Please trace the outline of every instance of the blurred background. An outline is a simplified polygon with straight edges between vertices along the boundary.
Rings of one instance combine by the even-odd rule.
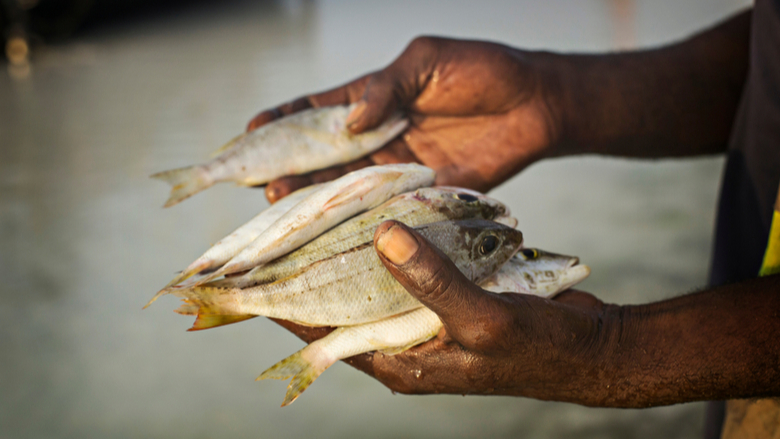
[[[0,74],[0,316],[0,437],[426,437],[468,437],[697,438],[703,431],[704,402],[643,410],[596,409],[510,397],[397,396],[368,377],[340,363],[329,370],[291,407],[279,409],[286,383],[252,381],[260,372],[303,346],[299,339],[261,318],[211,331],[185,333],[192,320],[172,313],[176,302],[168,297],[142,313],[141,306],[178,271],[223,236],[267,206],[263,191],[219,185],[171,209],[161,209],[170,188],[147,175],[199,161],[242,130],[256,112],[305,93],[328,88],[389,63],[411,39],[421,33],[494,40],[521,47],[562,51],[604,51],[655,46],[678,40],[751,5],[746,0],[412,1],[88,1],[1,0],[5,59]],[[540,162],[491,193],[511,206],[529,245],[581,257],[594,273],[581,287],[616,303],[645,303],[687,292],[705,285],[722,157],[691,160],[637,161],[581,157]]]

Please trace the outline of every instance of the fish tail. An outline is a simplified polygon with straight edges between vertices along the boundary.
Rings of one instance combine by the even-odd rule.
[[[180,306],[180,307],[173,311],[181,315],[193,315],[197,316],[199,308],[198,306],[186,303],[185,303]]]
[[[196,331],[209,329],[230,324],[236,323],[253,318],[258,316],[249,314],[243,315],[211,315],[198,313],[195,321],[192,327],[186,331]],[[185,308],[186,312],[190,309]]]
[[[235,309],[235,296],[230,289],[200,286],[169,290],[169,292],[183,299],[186,304],[192,305],[198,307],[198,315],[224,315],[231,316],[244,315],[241,312]],[[192,309],[188,307],[185,309]]]
[[[217,270],[199,279],[194,285],[199,286],[208,283],[221,276],[233,274],[248,270],[255,267],[253,265],[244,261],[232,262],[234,263],[229,262]],[[235,258],[240,258],[240,255]]]
[[[170,207],[199,192],[206,189],[214,184],[214,180],[210,178],[206,170],[202,166],[197,165],[175,169],[154,174],[150,177],[162,180],[170,184],[172,187],[170,195],[164,206],[165,207]]]
[[[147,308],[160,297],[170,293],[173,288],[180,283],[208,268],[210,264],[208,261],[196,261],[183,271],[167,284],[164,288],[157,292],[147,304],[143,308],[143,310]]]
[[[285,379],[292,378],[288,386],[282,407],[289,405],[316,379],[330,364],[325,365],[325,367],[317,367],[301,355],[310,347],[307,347],[286,358],[265,371],[255,380],[274,379]]]

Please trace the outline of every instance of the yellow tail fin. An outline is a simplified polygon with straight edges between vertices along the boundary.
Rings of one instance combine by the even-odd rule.
[[[192,327],[186,331],[196,331],[209,329],[230,324],[236,323],[257,317],[256,315],[212,315],[198,314]]]
[[[199,166],[191,166],[162,172],[151,175],[151,178],[159,179],[169,183],[172,187],[171,194],[163,207],[170,207],[199,192],[206,189],[214,184],[214,182],[203,167]]]
[[[293,377],[288,386],[284,401],[281,406],[287,406],[297,399],[300,395],[330,364],[320,370],[318,370],[308,361],[302,357],[302,353],[305,349],[299,351],[276,364],[261,374],[256,380],[271,379],[287,379]]]
[[[220,288],[208,286],[195,286],[197,287],[179,288],[173,288],[167,292],[183,299],[186,304],[191,305],[180,309],[189,310],[194,306],[198,307],[198,316],[203,315],[208,316],[213,315],[237,317],[247,315],[238,309],[235,299],[235,294],[232,288]]]

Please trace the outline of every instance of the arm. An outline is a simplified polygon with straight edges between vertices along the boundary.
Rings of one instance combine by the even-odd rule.
[[[539,54],[537,63],[554,77],[551,105],[558,108],[553,112],[560,115],[560,136],[554,155],[589,153],[635,157],[649,157],[688,156],[724,152],[747,76],[751,19],[752,11],[745,11],[718,25],[679,43],[653,50],[601,55],[569,55]]]
[[[269,183],[265,192],[272,202],[302,186],[332,179],[344,173],[373,164],[418,161],[438,171],[437,184],[461,186],[486,191],[508,179],[533,162],[546,157],[588,153],[640,157],[686,156],[724,152],[748,68],[749,10],[688,40],[655,50],[596,55],[565,55],[521,50],[494,43],[425,37],[415,39],[393,63],[381,70],[326,92],[309,95],[256,116],[247,127],[251,130],[280,116],[312,107],[363,102],[350,117],[350,129],[357,133],[374,127],[396,109],[404,110],[413,122],[406,132],[382,149],[356,162],[301,176],[288,177]]]

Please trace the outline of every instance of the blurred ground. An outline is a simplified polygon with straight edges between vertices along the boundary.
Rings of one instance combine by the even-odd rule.
[[[180,8],[172,12],[89,27],[67,41],[37,51],[28,76],[0,73],[0,358],[0,437],[429,437],[640,437],[695,438],[702,434],[703,403],[644,410],[608,410],[506,397],[395,396],[370,378],[340,363],[327,372],[291,408],[279,409],[286,382],[252,382],[258,373],[301,347],[301,341],[262,318],[212,331],[184,333],[191,320],[171,313],[175,301],[166,298],[144,313],[140,306],[178,271],[213,243],[266,206],[262,191],[219,185],[169,210],[160,209],[169,189],[148,174],[200,160],[240,131],[257,111],[309,91],[329,87],[390,62],[416,34],[428,33],[496,40],[523,47],[571,51],[602,50],[655,45],[679,39],[746,6],[743,0],[666,0],[508,1],[480,2],[357,2],[231,2]],[[706,277],[722,158],[717,158],[648,162],[579,158],[549,161],[534,166],[492,193],[512,206],[529,245],[580,256],[594,271],[582,287],[611,302],[641,303],[669,297],[704,285]]]

